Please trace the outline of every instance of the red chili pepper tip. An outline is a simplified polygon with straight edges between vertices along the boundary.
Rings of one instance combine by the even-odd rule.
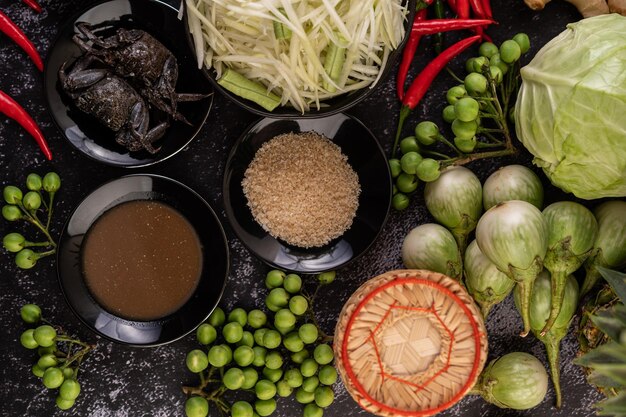
[[[36,123],[25,110],[25,109],[21,106],[7,94],[0,90],[0,112],[4,114],[18,123],[33,137],[48,160],[52,160],[52,155],[45,138]]]
[[[24,33],[7,15],[0,11],[0,32],[4,33],[23,49],[29,56],[39,70],[43,72],[43,63],[39,54],[32,43]]]
[[[42,9],[39,3],[35,0],[21,0],[32,9],[38,13],[42,13]]]

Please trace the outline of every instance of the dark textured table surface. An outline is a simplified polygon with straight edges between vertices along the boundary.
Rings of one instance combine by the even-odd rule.
[[[65,303],[58,287],[54,262],[48,258],[29,271],[16,269],[11,254],[0,251],[0,355],[1,359],[0,416],[35,416],[148,417],[183,416],[184,395],[180,385],[193,382],[195,377],[183,366],[186,353],[197,346],[193,336],[159,348],[141,349],[122,346],[96,337],[75,318]],[[89,192],[105,181],[124,175],[130,171],[97,164],[75,151],[57,130],[47,112],[42,90],[42,78],[25,54],[5,37],[0,35],[0,88],[14,97],[34,116],[50,143],[54,156],[53,162],[46,162],[32,139],[14,122],[0,115],[0,184],[21,183],[29,172],[58,171],[63,181],[52,226],[52,235],[57,236],[69,213]],[[252,307],[260,304],[265,293],[262,280],[268,268],[245,249],[233,234],[225,218],[222,201],[221,178],[228,151],[245,128],[257,118],[217,95],[210,115],[201,133],[182,153],[151,168],[132,172],[152,172],[172,177],[195,189],[212,205],[224,223],[232,256],[231,271],[222,304],[228,308],[237,305]],[[66,412],[56,410],[53,394],[30,372],[35,354],[21,347],[18,339],[24,328],[18,313],[20,306],[28,301],[41,305],[47,317],[83,339],[97,344],[97,348],[81,368],[82,392],[74,408]],[[326,331],[332,331],[342,304],[357,287],[370,277],[401,266],[400,249],[404,236],[411,228],[431,220],[418,194],[403,213],[392,212],[379,238],[364,256],[339,272],[336,282],[324,289],[317,307]],[[467,397],[442,416],[563,416],[578,417],[595,415],[592,406],[600,397],[586,382],[580,369],[571,363],[577,348],[574,334],[570,334],[564,341],[562,349],[562,378],[564,405],[560,411],[554,408],[551,388],[544,402],[535,409],[522,412],[498,409],[477,397]],[[579,17],[572,5],[554,0],[541,14],[528,10],[521,0],[493,0],[494,14],[500,25],[489,31],[498,43],[520,31],[528,32],[532,45],[530,56],[542,45]],[[79,1],[43,0],[44,13],[37,15],[17,0],[0,0],[0,9],[21,26],[44,57],[53,42],[59,25],[87,3]],[[493,310],[488,321],[490,358],[515,350],[530,352],[545,361],[543,346],[532,337],[520,339],[521,322],[510,298]],[[391,76],[365,101],[349,112],[366,123],[387,150],[391,147],[398,109],[393,86],[395,80]],[[410,125],[426,117],[437,118],[444,104],[443,92],[454,82],[443,72],[410,120]],[[330,416],[365,415],[339,382],[335,388],[337,399],[324,414]],[[530,157],[523,153],[514,158],[475,163],[471,167],[483,181],[498,166],[516,162],[530,165]],[[301,416],[300,405],[293,400],[281,399],[276,415]],[[547,186],[548,203],[563,196],[557,190]],[[1,221],[0,232],[3,236],[13,227]]]

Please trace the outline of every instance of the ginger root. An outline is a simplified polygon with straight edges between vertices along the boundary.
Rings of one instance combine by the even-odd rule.
[[[565,0],[567,1],[575,6],[583,16],[585,18],[609,13],[609,6],[605,0]],[[542,10],[550,0],[524,0],[528,7],[534,10]],[[623,16],[626,9],[626,0],[609,0],[609,4],[614,4],[614,8],[610,11],[622,14]]]
[[[626,0],[608,0],[608,4],[609,10],[612,13],[617,13],[626,16]]]

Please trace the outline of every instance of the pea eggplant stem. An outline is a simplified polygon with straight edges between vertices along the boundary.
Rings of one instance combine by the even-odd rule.
[[[53,204],[55,193],[56,192],[53,191],[49,192],[49,201],[47,209],[48,209],[48,213],[46,225],[46,230],[49,230],[50,225],[53,211]],[[42,201],[44,201],[43,198]]]

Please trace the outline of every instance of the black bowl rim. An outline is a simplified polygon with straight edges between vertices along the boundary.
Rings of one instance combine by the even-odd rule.
[[[221,221],[209,203],[198,193],[190,187],[179,181],[163,175],[147,173],[133,173],[109,180],[101,184],[88,193],[76,206],[71,212],[63,226],[62,231],[58,239],[59,244],[70,221],[78,209],[94,192],[102,187],[124,178],[145,176],[167,181],[185,189],[200,200],[213,216],[216,222],[219,227],[224,245],[226,266],[223,283],[220,290],[214,306],[210,310],[197,324],[176,338],[157,343],[137,344],[118,340],[100,332],[85,320],[76,310],[69,300],[62,282],[60,267],[59,269],[61,252],[57,250],[56,261],[57,281],[66,304],[72,312],[87,328],[98,336],[121,345],[142,348],[148,348],[162,346],[175,342],[187,336],[205,321],[219,305],[227,284],[230,273],[231,263],[231,256],[227,237]],[[108,314],[112,316],[130,323],[146,323],[124,319],[107,312]]]
[[[345,112],[363,101],[367,98],[384,83],[394,68],[396,63],[402,54],[403,49],[410,36],[411,30],[411,24],[416,13],[417,0],[406,0],[408,9],[407,19],[405,35],[396,48],[389,55],[387,63],[378,81],[374,86],[370,85],[358,91],[345,93],[349,97],[352,93],[353,99],[340,106],[334,107],[323,107],[319,110],[300,113],[289,107],[281,107],[277,108],[278,112],[271,112],[264,109],[252,101],[241,98],[230,92],[219,85],[213,75],[212,69],[208,69],[203,65],[201,70],[205,76],[211,83],[214,89],[219,92],[240,107],[252,113],[262,117],[278,119],[285,119],[289,120],[298,119],[310,119],[321,118]],[[195,51],[193,39],[188,27],[188,16],[186,6],[183,8],[184,12],[185,32],[190,47],[195,57]],[[336,98],[345,97],[341,95]],[[281,110],[286,111],[281,114]]]
[[[223,173],[222,190],[222,198],[226,215],[229,222],[232,223],[231,213],[232,209],[226,202],[227,188],[227,172],[239,146],[249,134],[253,128],[263,121],[268,120],[272,120],[276,122],[285,122],[298,120],[291,118],[264,117],[266,118],[260,118],[250,124],[234,143],[228,156]],[[345,262],[335,267],[337,269],[344,268],[360,258],[370,250],[373,245],[379,238],[389,218],[391,208],[393,189],[393,182],[388,163],[386,165],[386,171],[388,178],[389,190],[388,203],[384,217],[375,235],[366,247],[362,251]],[[342,115],[352,120],[362,127],[372,138],[381,155],[387,160],[387,157],[383,148],[377,138],[367,126],[357,118],[347,113],[336,113],[327,115],[324,117],[330,117]],[[283,266],[275,264],[258,255],[239,234],[236,228],[231,227],[237,237],[250,252],[259,260],[273,268],[281,269],[285,269]],[[327,271],[327,269],[303,272],[302,274],[312,275]],[[313,118],[300,118],[310,120]],[[322,117],[317,117],[314,119],[319,119]]]
[[[66,135],[54,116],[49,104],[49,99],[47,85],[47,77],[43,77],[43,90],[47,113],[61,135],[68,143],[82,155],[92,160],[105,165],[125,169],[133,169],[150,167],[173,157],[178,154],[190,145],[192,141],[196,138],[206,123],[213,106],[214,92],[210,93],[210,102],[208,110],[203,118],[199,123],[195,133],[183,144],[175,151],[164,157],[158,157],[151,161],[144,163],[124,165],[101,159],[81,151],[75,147]],[[61,24],[58,31],[50,45],[48,52],[44,61],[44,73],[48,70],[51,57],[50,51],[55,47],[66,27],[75,22],[82,15],[95,7],[114,0],[98,0],[97,2],[91,3],[83,8]],[[178,13],[178,9],[161,0],[149,0],[175,12]],[[192,48],[192,53],[195,57],[195,53]]]

